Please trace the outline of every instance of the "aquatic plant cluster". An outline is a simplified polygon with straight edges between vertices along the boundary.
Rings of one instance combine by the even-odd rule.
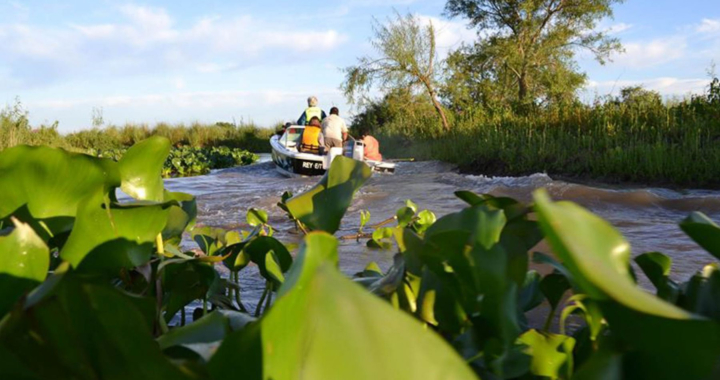
[[[177,148],[172,148],[162,168],[162,176],[166,178],[169,177],[181,177],[208,174],[210,170],[227,168],[252,164],[258,160],[258,155],[239,148],[217,147],[205,148],[184,146]],[[86,152],[94,156],[111,159],[115,161],[119,161],[128,149],[117,149],[103,150],[91,149]]]
[[[530,206],[508,198],[462,191],[455,194],[468,205],[440,218],[408,201],[389,222],[368,226],[370,215],[363,211],[357,239],[368,239],[368,247],[397,250],[391,267],[384,272],[374,262],[350,278],[338,270],[339,245],[336,233],[355,193],[372,174],[365,164],[343,157],[336,158],[327,174],[314,187],[298,195],[284,193],[278,204],[305,237],[297,249],[278,240],[264,210],[250,209],[245,217],[252,230],[238,231],[194,227],[197,210],[194,196],[165,190],[160,173],[170,149],[169,140],[155,136],[132,147],[117,161],[46,147],[17,146],[0,152],[0,256],[0,379],[370,379],[599,379],[717,379],[720,360],[720,274],[717,263],[709,264],[681,285],[669,278],[671,259],[659,252],[644,253],[633,260],[657,289],[654,295],[637,286],[628,242],[606,221],[573,203],[552,201],[543,190],[537,191]],[[701,213],[693,213],[679,226],[712,256],[720,259],[720,228]],[[243,303],[239,279],[254,264],[266,285],[262,300],[252,312]],[[184,234],[190,234],[204,253],[183,252],[179,245]],[[537,327],[528,322],[528,313],[544,313],[546,323]],[[554,255],[535,253],[534,248],[545,238]],[[202,303],[189,321],[184,308],[199,299]],[[114,197],[118,188],[134,199],[122,203]],[[545,275],[529,268],[530,260],[547,269]],[[228,278],[220,277],[219,265],[231,270]],[[565,328],[570,320],[581,321],[571,329]]]

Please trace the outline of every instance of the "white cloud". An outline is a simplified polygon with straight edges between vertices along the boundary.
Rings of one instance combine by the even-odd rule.
[[[613,55],[612,59],[614,63],[627,66],[634,68],[645,68],[655,66],[686,57],[687,41],[684,36],[674,36],[669,38],[662,38],[656,39],[646,42],[627,42],[623,44],[626,52]]]
[[[183,68],[195,68],[202,73],[249,66],[268,61],[273,62],[275,58],[303,60],[311,53],[323,53],[335,49],[347,40],[347,36],[331,28],[282,25],[248,16],[241,16],[230,18],[205,18],[188,27],[182,28],[176,26],[173,19],[164,9],[130,5],[119,7],[121,18],[118,22],[101,24],[73,24],[62,27],[47,28],[25,24],[0,25],[0,54],[4,61],[3,66],[9,67],[15,76],[27,82],[46,82],[55,77],[71,75],[86,75],[90,72],[144,74]],[[209,63],[207,57],[213,58]]]
[[[720,32],[720,19],[703,19],[699,25],[697,26],[695,30],[700,33],[711,33]]]
[[[709,79],[693,78],[687,79],[672,77],[660,77],[644,80],[637,80],[599,81],[589,81],[585,89],[602,94],[618,94],[621,88],[631,86],[642,86],[647,89],[656,91],[665,96],[683,96],[693,92],[695,94],[704,92],[709,83]]]

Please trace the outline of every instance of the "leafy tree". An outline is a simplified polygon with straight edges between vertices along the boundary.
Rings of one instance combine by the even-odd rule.
[[[617,101],[633,107],[647,107],[660,106],[662,103],[662,96],[656,91],[646,89],[641,86],[629,86],[621,89],[620,96]]]
[[[349,101],[353,102],[365,96],[370,88],[377,83],[383,91],[389,91],[396,89],[406,89],[425,93],[431,101],[445,130],[451,129],[444,111],[438,97],[437,61],[434,28],[431,22],[426,26],[421,25],[421,21],[411,14],[403,16],[396,12],[396,20],[389,20],[385,25],[375,21],[374,30],[375,38],[370,42],[379,54],[379,58],[366,56],[358,59],[358,64],[344,69],[346,77],[341,87]]]
[[[574,58],[577,49],[587,49],[603,65],[611,53],[622,49],[619,41],[596,29],[599,20],[612,16],[612,5],[623,0],[449,0],[446,5],[446,13],[452,17],[461,16],[469,19],[470,26],[476,28],[482,37],[472,46],[466,46],[456,53],[476,62],[470,69],[479,70],[470,79],[478,76],[482,79],[479,83],[495,82],[496,98],[503,99],[509,96],[508,89],[514,88],[516,94],[513,98],[521,105],[542,101],[560,101],[574,96],[574,92],[585,82],[585,74],[580,73]],[[461,81],[464,67],[457,65],[450,70],[456,74],[452,79]]]

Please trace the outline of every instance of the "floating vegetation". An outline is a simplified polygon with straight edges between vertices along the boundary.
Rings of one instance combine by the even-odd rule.
[[[260,159],[258,155],[239,148],[217,147],[206,148],[194,147],[182,147],[178,148],[172,148],[162,168],[162,176],[166,178],[171,177],[181,177],[207,174],[214,169],[220,169],[248,165],[253,163]],[[128,150],[126,149],[119,149],[99,150],[91,149],[87,153],[102,158],[108,158],[118,162]]]

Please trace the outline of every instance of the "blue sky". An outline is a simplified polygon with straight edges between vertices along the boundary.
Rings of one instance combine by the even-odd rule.
[[[353,113],[338,89],[343,78],[340,68],[353,64],[358,56],[373,53],[369,43],[373,16],[382,20],[394,11],[411,12],[433,22],[438,32],[438,47],[442,53],[476,37],[461,18],[449,20],[442,16],[445,1],[435,0],[245,1],[161,1],[133,2],[102,0],[34,1],[0,0],[0,103],[10,104],[18,96],[30,113],[32,124],[60,122],[60,130],[65,132],[90,127],[93,107],[102,108],[106,123],[205,122],[250,120],[263,125],[297,118],[309,94],[317,95],[324,109],[336,104],[345,115]],[[720,4],[715,0],[658,1],[630,0],[615,7],[615,18],[601,21],[600,27],[620,38],[627,51],[602,67],[585,54],[579,54],[579,67],[590,75],[583,97],[614,92],[627,85],[642,84],[667,96],[681,96],[701,91],[708,82],[706,71],[712,60],[720,63]]]

